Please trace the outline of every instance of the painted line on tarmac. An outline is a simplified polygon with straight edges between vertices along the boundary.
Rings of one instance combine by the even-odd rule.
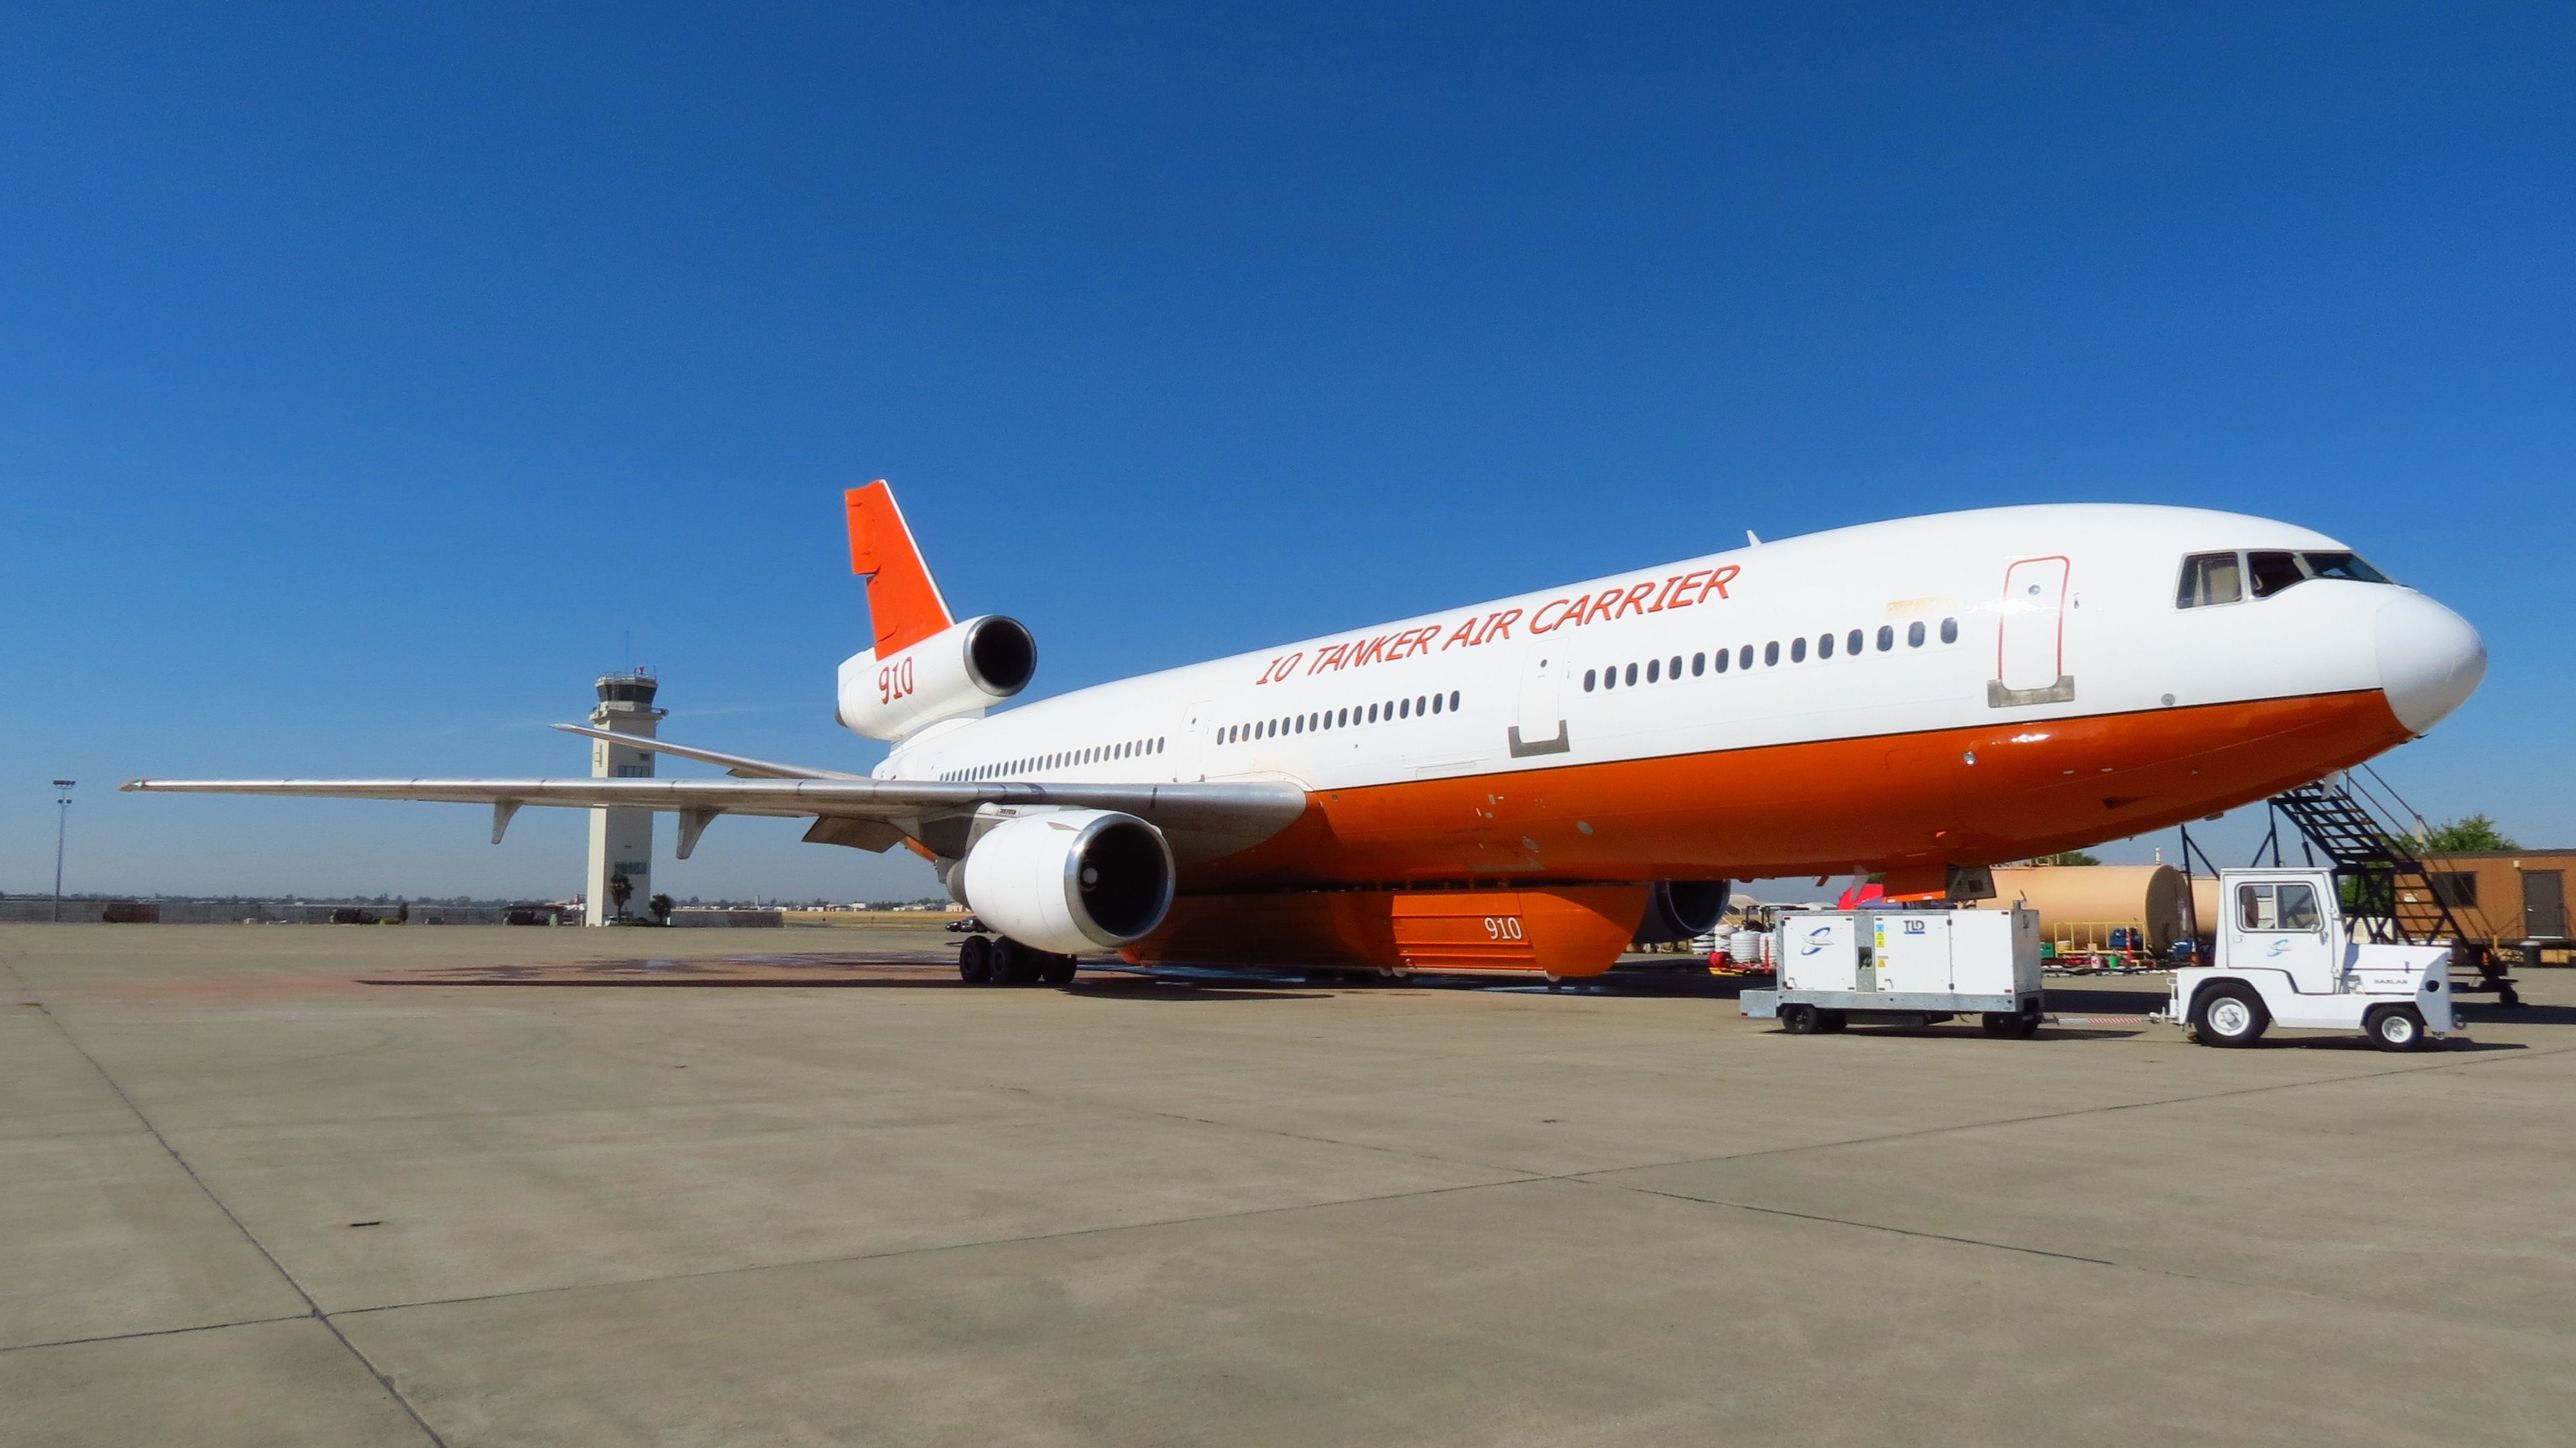
[[[121,1085],[42,1000],[31,1002],[74,1051],[82,1057],[173,1162],[305,1303],[308,1317],[321,1325],[381,1388],[434,1446],[448,1448],[445,1439],[433,1428],[387,1374],[378,1368],[345,1334],[320,1307],[311,1294],[198,1173]]]

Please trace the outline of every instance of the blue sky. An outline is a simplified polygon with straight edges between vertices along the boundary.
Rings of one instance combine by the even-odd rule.
[[[2576,843],[2565,594],[2576,339],[2576,13],[2559,6],[1005,7],[387,7],[21,10],[0,53],[0,426],[0,888],[50,885],[53,776],[78,777],[71,889],[558,894],[577,887],[580,817],[529,810],[498,849],[470,808],[117,797],[125,776],[582,773],[584,748],[541,727],[584,710],[591,675],[634,658],[664,673],[669,737],[851,768],[876,753],[829,722],[832,665],[864,640],[836,511],[840,488],[891,477],[953,604],[1025,618],[1041,640],[1040,692],[1771,536],[1911,513],[2015,501],[2133,499],[2240,508],[2322,527],[2470,616],[2493,650],[2482,693],[2382,769],[2433,815],[2488,810],[2528,845]],[[928,889],[917,864],[795,844],[792,825],[728,819],[656,882],[679,893],[864,896]]]

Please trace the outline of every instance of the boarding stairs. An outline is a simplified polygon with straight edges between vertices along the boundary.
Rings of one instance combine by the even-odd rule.
[[[2265,843],[2275,867],[2284,863],[2279,823],[2285,817],[2302,838],[2302,850],[2313,865],[2321,854],[2336,876],[2348,919],[2356,931],[2375,943],[2406,944],[2452,943],[2454,990],[2496,991],[2501,1005],[2518,1005],[2519,997],[2494,948],[2495,936],[2482,919],[2465,923],[2436,889],[2432,872],[2412,849],[2410,838],[2394,822],[2403,818],[2421,819],[2384,780],[2365,767],[2274,795],[2269,801],[2274,823]],[[2463,979],[2474,969],[2475,982]]]

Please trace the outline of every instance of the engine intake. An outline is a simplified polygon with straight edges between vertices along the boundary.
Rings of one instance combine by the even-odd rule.
[[[1729,901],[1729,883],[1725,880],[1703,881],[1657,881],[1650,890],[1647,907],[1632,943],[1640,946],[1688,941],[1711,930],[1721,919]]]
[[[1175,872],[1170,848],[1159,830],[1132,815],[1100,810],[1060,810],[1017,816],[995,826],[980,837],[951,874],[950,887],[983,923],[1026,946],[1066,954],[1119,948],[1145,936],[1161,924],[1173,901]]]
[[[1036,647],[1026,626],[1006,616],[990,615],[961,621],[881,660],[873,649],[852,656],[839,667],[837,717],[844,727],[869,738],[896,740],[939,720],[975,714],[1022,691],[1035,675]]]

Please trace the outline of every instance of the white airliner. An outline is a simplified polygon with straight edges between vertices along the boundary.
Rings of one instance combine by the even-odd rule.
[[[1124,680],[997,712],[1032,680],[1037,650],[1025,627],[1001,615],[953,620],[884,482],[846,495],[854,571],[866,576],[876,645],[839,666],[838,720],[893,750],[867,778],[616,735],[620,742],[727,768],[730,778],[130,782],[125,789],[478,802],[494,806],[496,827],[523,804],[677,811],[682,857],[719,813],[813,817],[809,841],[920,853],[998,940],[963,951],[968,977],[1069,979],[1073,954],[1115,949],[1129,961],[1599,974],[1634,940],[1671,939],[1706,928],[1734,879],[1883,871],[1896,899],[1974,898],[1986,868],[2208,816],[2356,764],[2426,731],[2472,693],[2486,669],[2482,639],[2462,618],[2315,531],[2251,516],[2150,505],[2027,505],[1876,523],[1772,542]]]

